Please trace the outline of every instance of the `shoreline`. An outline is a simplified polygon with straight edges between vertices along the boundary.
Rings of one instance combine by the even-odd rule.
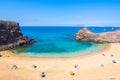
[[[31,55],[27,54],[30,56],[25,55],[25,53],[23,54],[18,54],[12,50],[6,50],[8,51],[12,52],[10,53],[12,54],[19,57],[24,57],[28,58],[26,57],[37,58],[71,58],[79,56],[83,56],[92,55],[107,49],[110,45],[111,44],[105,43],[104,44],[100,44],[101,48],[99,48],[96,50],[90,51],[92,50],[86,49],[89,51],[87,52],[83,52],[85,51],[81,52],[77,51],[79,52],[72,52],[74,53],[70,52],[70,54],[56,55],[52,55],[52,57],[49,53],[49,55],[36,55],[38,54],[34,55]],[[72,53],[72,54],[71,55],[71,53]]]
[[[61,56],[57,55],[59,56],[52,56],[54,57],[49,56],[51,57],[45,56],[41,56],[37,55],[39,56],[35,55],[37,56],[32,56],[20,55],[16,53],[11,50],[0,51],[1,54],[1,51],[4,56],[9,56],[19,58],[32,58],[39,59],[37,58],[46,59],[58,59],[67,58],[65,59],[69,58],[67,59],[72,58],[82,57],[80,58],[84,57],[87,57],[96,55],[108,50],[110,48],[111,44],[115,44],[117,43],[112,43],[110,44],[106,43],[101,45],[104,46],[101,50],[95,51],[92,52],[94,53],[90,52],[89,52],[77,54],[74,55],[74,54],[66,56]],[[119,43],[118,42],[118,44],[119,44]],[[4,55],[4,53],[5,53],[5,54]]]
[[[0,50],[0,54],[4,54],[3,57],[0,57],[0,70],[1,68],[0,75],[1,73],[0,78],[2,80],[67,80],[89,80],[119,80],[120,78],[120,67],[119,69],[120,63],[120,57],[119,50],[120,44],[118,43],[110,43],[112,44],[108,44],[106,48],[102,50],[95,53],[92,53],[81,56],[75,56],[67,58],[66,57],[58,58],[42,58],[30,57],[26,57],[15,55],[9,51],[5,51],[1,52]],[[40,72],[44,72],[46,73],[46,77],[45,78],[41,78],[40,74],[42,73]],[[14,70],[10,70],[13,65],[17,65],[18,69]],[[72,76],[68,73],[72,71],[76,74],[73,76]],[[37,68],[35,68],[35,69],[31,66],[36,64]],[[78,65],[78,68],[74,68],[75,65]],[[115,59],[116,63],[111,62]],[[112,54],[113,56],[110,55]],[[25,77],[28,76],[30,77]]]

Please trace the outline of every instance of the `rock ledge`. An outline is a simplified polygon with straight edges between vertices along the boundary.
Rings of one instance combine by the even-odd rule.
[[[118,30],[111,32],[106,32],[98,34],[96,34],[92,32],[88,29],[86,28],[82,28],[84,29],[79,30],[77,34],[76,35],[76,40],[79,41],[85,41],[90,42],[103,43],[119,43],[120,41],[120,30]]]
[[[20,30],[19,23],[15,22],[9,21],[0,20],[0,50],[5,50],[12,49],[18,47],[27,46],[35,42],[35,40],[33,39],[28,39],[28,37],[24,36],[23,35]]]

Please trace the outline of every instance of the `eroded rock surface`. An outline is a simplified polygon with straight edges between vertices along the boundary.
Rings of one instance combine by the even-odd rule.
[[[33,39],[28,39],[28,37],[24,36],[23,35],[20,30],[19,23],[10,21],[6,21],[0,20],[0,50],[4,50],[11,49],[18,47],[25,46],[29,45],[35,42],[35,40]]]
[[[106,32],[98,34],[96,34],[92,32],[88,29],[86,28],[82,28],[84,29],[79,30],[77,34],[76,35],[76,40],[79,41],[85,41],[90,42],[103,43],[119,43],[120,41],[120,30],[115,31],[111,32]]]

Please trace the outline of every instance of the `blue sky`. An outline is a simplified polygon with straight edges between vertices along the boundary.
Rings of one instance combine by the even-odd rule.
[[[0,19],[5,20],[10,20],[19,22],[21,26],[55,26],[66,26],[81,25],[99,25],[97,26],[104,25],[115,25],[120,26],[120,0],[0,0]]]

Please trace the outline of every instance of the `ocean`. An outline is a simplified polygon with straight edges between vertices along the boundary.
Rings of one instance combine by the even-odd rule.
[[[54,26],[56,27],[48,26],[24,26],[20,27],[22,32],[24,35],[29,37],[30,38],[36,39],[37,42],[31,45],[31,46],[20,48],[15,49],[14,52],[17,54],[25,56],[34,56],[39,57],[37,56],[41,57],[39,56],[46,57],[51,57],[56,56],[63,57],[67,56],[80,55],[86,54],[92,52],[98,51],[104,48],[103,44],[99,44],[90,42],[78,42],[76,41],[74,36],[78,31],[79,30],[83,28],[84,27],[72,27]],[[97,34],[102,32],[106,32],[113,31],[119,29],[119,27],[88,27],[91,31]]]

